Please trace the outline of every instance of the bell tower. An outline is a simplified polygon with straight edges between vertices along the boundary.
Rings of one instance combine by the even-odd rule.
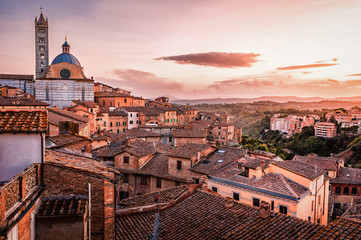
[[[41,13],[39,17],[40,18],[35,17],[35,42],[36,64],[36,79],[41,78],[45,78],[49,64],[49,49],[48,28],[48,19],[45,20],[45,19],[41,10]]]

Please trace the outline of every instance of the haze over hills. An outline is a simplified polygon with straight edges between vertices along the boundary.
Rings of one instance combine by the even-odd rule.
[[[332,101],[340,101],[353,102],[357,102],[361,101],[361,96],[349,97],[326,98],[318,97],[308,97],[284,96],[261,96],[263,97],[251,98],[220,98],[198,99],[177,99],[170,97],[170,102],[177,104],[188,104],[193,105],[205,103],[210,104],[219,104],[223,103],[227,104],[238,103],[249,103],[263,101],[270,101],[283,103],[290,102],[309,102]]]

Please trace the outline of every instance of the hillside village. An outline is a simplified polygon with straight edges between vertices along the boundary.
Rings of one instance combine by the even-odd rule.
[[[242,128],[233,125],[230,116],[222,112],[199,111],[191,105],[173,105],[166,96],[151,99],[135,96],[129,91],[104,84],[85,77],[80,63],[70,52],[70,46],[66,39],[61,52],[49,66],[40,60],[45,58],[48,63],[47,42],[47,21],[42,14],[35,20],[37,53],[36,75],[0,74],[0,240],[12,239],[235,239],[361,239],[361,169],[350,168],[341,155],[321,156],[311,152],[305,156],[297,155],[291,160],[285,160],[273,153],[242,147]],[[317,137],[334,137],[335,130],[326,130],[337,124],[317,122],[320,116],[288,117],[275,116],[271,121],[271,129],[291,135],[302,130],[306,126],[315,125]],[[343,127],[360,126],[360,112],[328,113],[327,120],[333,118],[341,122]]]

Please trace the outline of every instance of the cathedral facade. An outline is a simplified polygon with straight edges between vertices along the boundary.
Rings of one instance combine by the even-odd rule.
[[[35,96],[37,100],[50,104],[50,107],[70,107],[73,100],[90,101],[94,101],[94,81],[85,77],[82,66],[76,57],[70,53],[70,46],[65,38],[65,44],[62,45],[62,53],[55,57],[51,64],[49,66],[49,39],[48,35],[49,31],[48,19],[45,19],[42,13],[41,13],[39,18],[35,18],[35,53],[36,57],[35,66],[35,79],[30,75],[0,74],[0,85],[4,85],[21,88],[26,92]]]
[[[48,66],[49,59],[48,48],[49,50],[48,31],[48,20],[43,17],[42,12],[39,19],[35,19],[35,31],[36,63],[35,95],[37,100],[44,102],[49,103],[51,107],[57,106],[62,108],[71,106],[73,100],[90,101],[94,101],[94,81],[85,77],[82,66],[76,57],[70,53],[70,46],[65,38],[65,44],[62,45],[62,53],[55,57],[51,64]]]

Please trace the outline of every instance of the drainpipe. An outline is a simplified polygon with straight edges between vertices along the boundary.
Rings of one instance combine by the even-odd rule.
[[[44,151],[45,153],[44,146],[44,140],[43,133],[40,133],[41,143],[41,162],[40,177],[41,179],[40,184],[43,188],[45,184],[44,183]]]
[[[314,210],[314,223],[316,223],[316,219],[317,207],[316,209],[317,205],[317,194],[318,190],[317,192],[318,185],[317,187],[318,180],[316,179],[315,194],[315,201],[314,205],[315,203]]]

